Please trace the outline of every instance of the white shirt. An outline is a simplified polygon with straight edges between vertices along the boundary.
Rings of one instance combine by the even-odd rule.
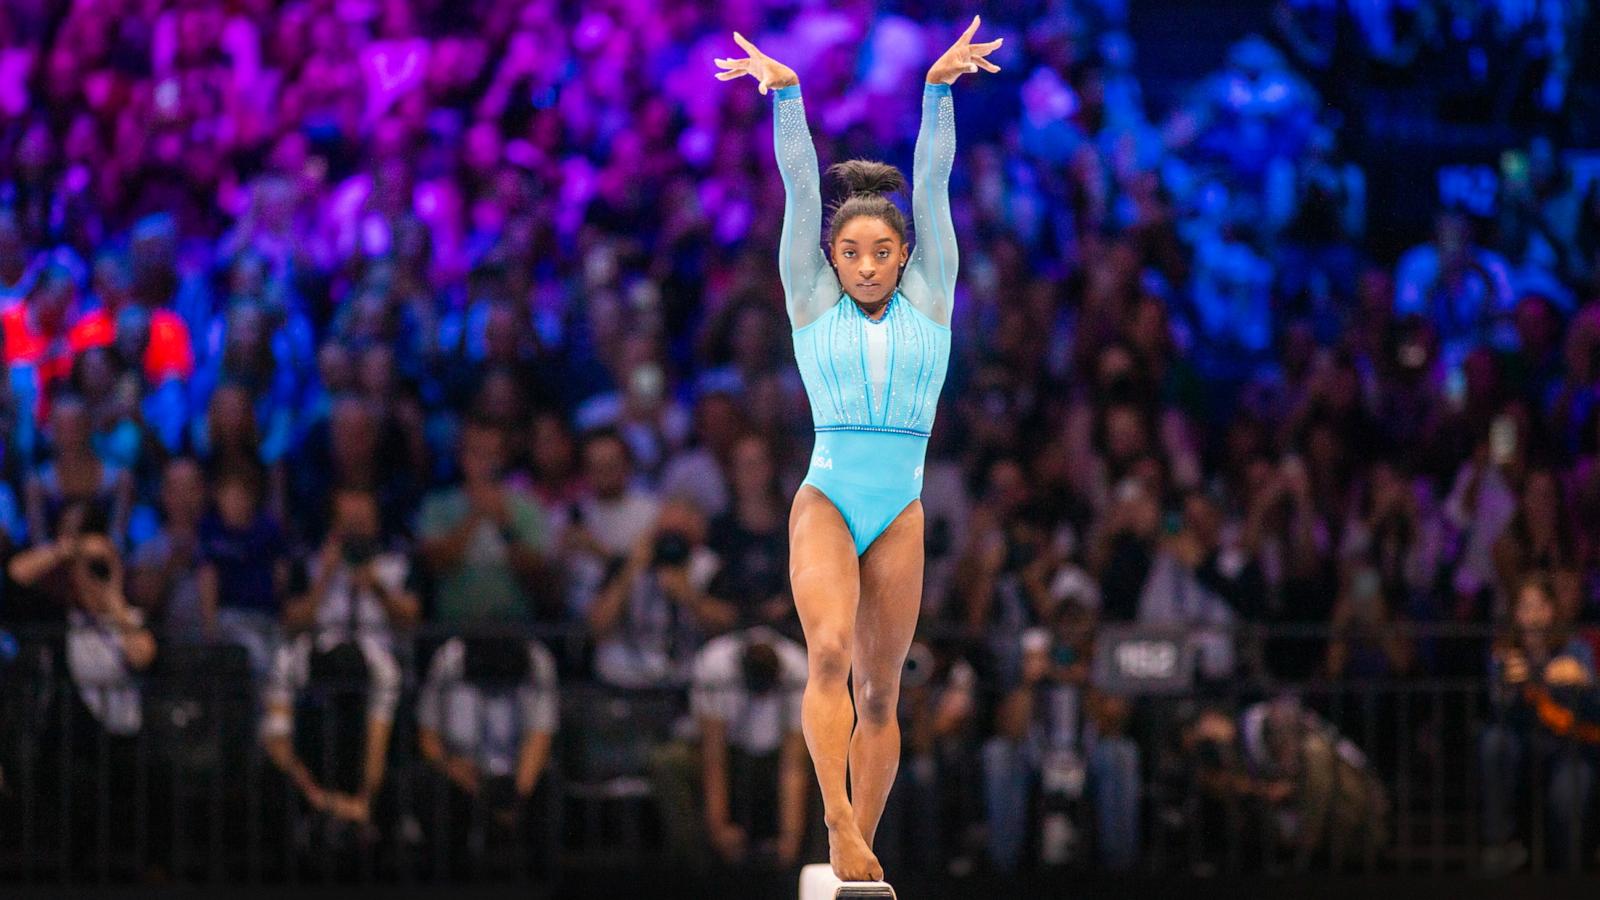
[[[689,652],[697,648],[702,637],[689,612],[665,595],[651,571],[641,573],[627,599],[622,621],[611,635],[600,641],[595,650],[595,669],[600,679],[611,685],[633,688],[657,686],[669,682],[682,683],[688,679]],[[704,591],[721,566],[720,557],[702,545],[692,550],[687,565],[689,582],[696,591]]]
[[[786,735],[801,731],[801,704],[807,673],[807,656],[802,646],[764,627],[724,635],[709,642],[694,659],[691,707],[694,717],[725,723],[729,744],[751,755],[764,755],[777,751]],[[778,688],[763,696],[753,697],[744,686],[741,662],[746,647],[759,637],[772,644],[778,656],[780,667]]]
[[[528,641],[529,663],[528,678],[510,691],[487,690],[465,680],[465,643],[456,637],[446,642],[434,655],[419,695],[417,713],[419,726],[438,733],[450,754],[473,758],[488,775],[506,775],[514,772],[523,737],[530,733],[553,734],[558,726],[559,710],[556,667],[551,654],[536,641]]]
[[[659,511],[659,502],[653,494],[631,488],[616,500],[604,500],[594,497],[586,498],[578,504],[582,524],[608,554],[615,556],[626,556],[644,533],[653,526]],[[587,609],[602,585],[606,569],[605,561],[588,554],[576,554],[568,557],[568,604],[580,615]],[[563,528],[574,527],[570,519],[562,523]]]
[[[319,633],[331,634],[336,642],[348,640],[352,618],[352,604],[356,605],[353,618],[357,630],[361,635],[373,637],[387,648],[392,646],[392,629],[387,611],[377,593],[369,589],[356,590],[353,583],[351,566],[341,560],[330,577],[326,592],[316,611],[316,622]],[[410,568],[409,560],[401,553],[385,552],[374,556],[371,563],[376,578],[391,595],[404,591]],[[321,559],[314,558],[307,565],[308,575],[313,582],[321,575]]]
[[[84,703],[108,733],[122,737],[137,734],[142,726],[141,695],[125,657],[119,631],[78,609],[69,611],[69,630],[67,636],[67,664],[73,683]],[[129,613],[137,625],[142,626],[143,618],[139,609],[130,609]]]
[[[283,737],[293,733],[293,708],[297,695],[309,686],[311,657],[314,652],[326,652],[344,641],[344,637],[329,630],[316,635],[303,634],[277,648],[263,693],[266,709],[261,726],[262,737]],[[367,670],[367,716],[369,721],[392,723],[401,691],[401,673],[395,658],[382,642],[371,635],[362,635],[355,642],[365,661]]]
[[[729,489],[726,477],[712,453],[703,447],[674,457],[666,466],[659,482],[659,493],[669,499],[688,499],[709,519],[721,515],[729,508]]]
[[[1207,678],[1217,679],[1229,676],[1234,670],[1233,630],[1236,617],[1233,610],[1218,596],[1199,582],[1193,571],[1186,568],[1168,553],[1158,552],[1153,562],[1140,598],[1137,620],[1142,623],[1186,626],[1189,630],[1187,640],[1196,648],[1201,672]]]

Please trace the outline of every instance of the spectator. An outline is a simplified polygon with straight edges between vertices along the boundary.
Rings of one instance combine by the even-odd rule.
[[[69,377],[77,354],[91,346],[110,343],[110,336],[80,336],[75,339],[72,330],[77,314],[77,277],[63,264],[55,262],[43,272],[33,286],[25,302],[11,307],[0,318],[6,364],[12,375],[13,391],[21,384],[27,393],[16,398],[19,410],[37,422],[47,417],[52,389]]]
[[[1494,559],[1501,592],[1509,597],[1530,572],[1549,572],[1555,587],[1558,610],[1575,610],[1578,605],[1579,556],[1576,538],[1573,532],[1571,511],[1560,479],[1550,469],[1533,469],[1524,476],[1515,514],[1494,546]]]
[[[1267,782],[1292,786],[1285,805],[1296,814],[1291,818],[1279,817],[1286,825],[1277,836],[1294,853],[1294,868],[1303,871],[1317,858],[1325,855],[1334,871],[1359,860],[1387,843],[1389,801],[1361,750],[1325,721],[1289,696],[1251,705],[1240,718],[1239,730],[1246,763]]]
[[[731,628],[738,620],[738,608],[707,593],[707,586],[720,565],[716,555],[705,544],[706,523],[696,508],[685,501],[668,501],[586,606],[578,609],[595,642],[595,672],[603,682],[624,688],[686,683],[693,655],[706,637]]]
[[[1440,329],[1447,368],[1460,366],[1467,348],[1484,340],[1509,346],[1509,318],[1515,301],[1507,262],[1498,254],[1474,244],[1470,220],[1461,212],[1445,212],[1436,217],[1433,242],[1410,249],[1397,265],[1395,311],[1401,315],[1419,313],[1430,319]]]
[[[1329,676],[1335,678],[1391,679],[1407,674],[1414,662],[1415,650],[1404,630],[1407,623],[1403,615],[1393,609],[1383,591],[1382,576],[1374,566],[1362,564],[1349,566],[1332,618],[1332,636],[1327,650],[1326,669]]]
[[[281,622],[283,600],[288,590],[291,567],[285,537],[276,519],[262,508],[262,485],[259,471],[252,466],[218,471],[212,482],[212,505],[198,526],[201,565],[199,575],[201,622],[206,636],[246,647],[257,675],[267,673]]]
[[[320,543],[326,533],[329,508],[326,499],[331,491],[346,486],[369,490],[378,498],[383,538],[389,540],[408,533],[410,512],[415,509],[419,491],[418,473],[382,450],[392,445],[392,433],[386,440],[375,408],[368,401],[351,393],[333,399],[326,419],[311,428],[296,454],[288,481],[299,539],[305,543]]]
[[[582,443],[583,475],[588,495],[567,506],[562,541],[564,558],[572,575],[569,603],[586,607],[610,569],[627,556],[656,519],[660,506],[656,494],[636,482],[631,450],[617,432],[604,430],[589,434]]]
[[[66,708],[47,711],[37,722],[40,757],[55,762],[36,775],[36,789],[67,791],[79,796],[101,796],[107,783],[125,786],[147,781],[139,746],[144,725],[139,675],[151,669],[159,649],[141,611],[125,597],[123,561],[104,532],[104,522],[85,517],[90,513],[81,503],[65,511],[59,538],[12,556],[7,572],[20,587],[37,589],[62,604],[67,625],[61,658],[67,690],[55,699]],[[35,810],[32,826],[53,842],[59,834],[83,859],[116,857],[125,861],[138,846],[136,838],[161,828],[165,805],[160,795],[141,805],[131,791],[109,791],[106,810],[89,804]],[[96,814],[113,816],[121,826],[111,833],[97,827]],[[146,861],[135,857],[135,872]]]
[[[1490,663],[1495,719],[1478,739],[1483,789],[1483,868],[1493,875],[1518,870],[1528,859],[1528,849],[1515,839],[1519,797],[1530,791],[1545,791],[1544,808],[1549,818],[1547,846],[1553,866],[1574,871],[1581,865],[1583,830],[1595,776],[1593,763],[1582,748],[1552,733],[1536,710],[1536,699],[1572,705],[1574,696],[1593,692],[1596,671],[1592,647],[1570,636],[1570,623],[1558,611],[1553,587],[1547,576],[1533,574],[1521,581],[1515,599],[1511,637],[1496,644]],[[1530,772],[1542,773],[1549,781],[1528,783],[1524,778]]]
[[[899,859],[906,865],[921,866],[930,871],[943,870],[957,876],[974,869],[974,855],[980,850],[984,818],[980,739],[989,726],[984,720],[977,670],[966,657],[958,640],[914,641],[902,675],[902,733],[905,737],[906,765],[901,766],[873,846],[880,859]]]
[[[1175,535],[1160,543],[1139,599],[1137,619],[1140,623],[1176,627],[1187,635],[1186,640],[1196,649],[1196,661],[1201,678],[1214,682],[1232,677],[1236,666],[1233,628],[1238,615],[1224,598],[1202,583],[1199,574],[1205,556],[1204,517],[1198,520],[1191,514],[1207,509],[1205,503],[1196,503]]]
[[[89,504],[95,514],[109,523],[109,535],[118,544],[125,538],[132,499],[133,484],[129,472],[102,461],[91,444],[91,423],[87,406],[76,397],[62,397],[56,401],[51,413],[49,436],[53,446],[52,458],[28,479],[26,491],[29,532],[42,538],[51,534],[65,507],[77,503]]]
[[[788,559],[787,500],[779,486],[769,438],[750,432],[733,442],[729,462],[731,497],[728,510],[710,522],[708,543],[723,565],[707,589],[712,596],[739,609],[741,619],[780,629],[794,623],[793,599],[788,595]]]
[[[201,546],[199,526],[206,513],[207,486],[200,465],[190,457],[175,457],[163,467],[159,502],[162,516],[161,529],[138,546],[130,559],[131,579],[131,600],[153,622],[159,623],[159,631],[170,642],[201,637],[204,618],[200,584]]]
[[[1125,870],[1137,860],[1139,835],[1140,765],[1137,747],[1122,732],[1127,714],[1126,704],[1114,697],[1095,694],[1089,684],[1095,628],[1095,613],[1071,602],[1059,607],[1047,628],[1030,630],[1023,637],[1021,680],[1002,701],[997,713],[997,735],[984,744],[983,757],[990,860],[1004,872],[1016,868],[1027,840],[1029,809],[1039,809],[1040,862],[1057,866],[1081,859],[1088,823],[1080,812],[1088,795],[1093,794],[1093,831],[1098,837],[1098,858],[1112,870]]]
[[[804,648],[766,628],[757,627],[723,635],[707,643],[694,657],[691,708],[698,724],[702,825],[710,847],[725,865],[740,866],[763,860],[788,869],[798,861],[806,834],[809,789],[806,752],[800,726],[800,701],[806,675]]]
[[[536,587],[544,570],[545,523],[536,502],[512,491],[505,483],[506,437],[502,431],[486,424],[471,423],[462,431],[458,461],[463,476],[461,486],[436,492],[425,498],[417,522],[420,553],[435,581],[432,619],[453,625],[526,621],[539,614],[550,599],[548,582],[542,592]]]
[[[370,637],[353,640],[332,629],[319,634],[303,633],[278,648],[263,694],[264,711],[260,729],[262,748],[293,795],[293,809],[273,811],[297,824],[303,815],[324,817],[324,821],[370,833],[373,828],[373,809],[384,783],[389,745],[400,688],[400,674],[392,656]],[[269,797],[284,797],[283,789],[267,789]]]
[[[530,482],[526,488],[539,500],[551,521],[557,521],[581,499],[583,492],[578,443],[568,424],[558,412],[544,412],[535,415],[528,431],[529,443]]]
[[[369,658],[379,654],[393,655],[397,632],[408,631],[421,621],[421,604],[414,592],[414,581],[407,555],[383,544],[377,499],[369,488],[347,487],[334,492],[330,527],[318,555],[306,565],[304,594],[285,603],[284,622],[288,630],[309,630],[318,641],[353,642],[361,646],[372,668],[395,667],[392,658],[379,665]]]
[[[558,727],[558,692],[554,659],[539,643],[506,636],[451,638],[435,652],[419,696],[417,713],[420,756],[430,766],[429,791],[422,807],[424,822],[436,841],[449,842],[453,870],[459,874],[472,845],[486,846],[485,829],[513,839],[513,852],[525,851],[535,830],[548,827],[534,798],[546,783],[553,736]]]
[[[667,498],[683,497],[694,502],[708,518],[714,519],[729,511],[731,483],[738,475],[733,460],[735,444],[742,431],[742,417],[734,396],[724,393],[709,393],[701,397],[695,408],[696,446],[676,455],[664,468],[660,481],[660,493]]]

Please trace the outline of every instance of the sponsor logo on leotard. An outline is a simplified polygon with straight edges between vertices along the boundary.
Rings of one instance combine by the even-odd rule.
[[[913,475],[914,479],[921,479],[923,475],[924,466],[920,465],[915,468]]]

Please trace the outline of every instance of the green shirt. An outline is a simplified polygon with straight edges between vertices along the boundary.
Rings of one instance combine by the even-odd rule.
[[[434,571],[434,618],[439,622],[455,624],[488,621],[521,621],[530,618],[531,602],[512,565],[505,536],[492,521],[479,522],[460,562],[448,568]],[[432,493],[425,499],[418,516],[418,535],[425,540],[441,537],[456,529],[471,513],[465,490],[456,488]],[[508,536],[529,549],[543,550],[547,530],[540,507],[533,500],[508,491],[505,498],[511,513]]]

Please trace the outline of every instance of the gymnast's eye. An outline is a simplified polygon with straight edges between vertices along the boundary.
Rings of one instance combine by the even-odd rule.
[[[853,250],[845,250],[842,255],[848,259],[854,257],[855,253]]]
[[[887,259],[889,255],[888,250],[880,250],[878,253],[878,259]]]

